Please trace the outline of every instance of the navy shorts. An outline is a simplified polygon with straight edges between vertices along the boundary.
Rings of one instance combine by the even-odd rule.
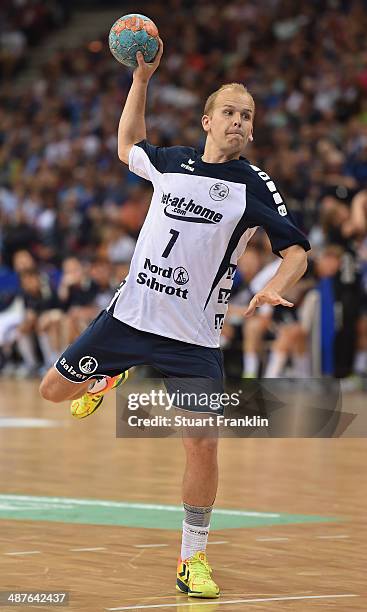
[[[167,388],[181,378],[181,389],[186,391],[184,381],[197,379],[197,389],[203,392],[223,392],[223,360],[221,350],[217,348],[204,347],[164,337],[151,333],[138,330],[120,321],[104,310],[97,317],[77,339],[68,347],[55,364],[57,371],[70,382],[79,383],[104,375],[115,376],[133,366],[144,365],[152,366],[161,373]]]

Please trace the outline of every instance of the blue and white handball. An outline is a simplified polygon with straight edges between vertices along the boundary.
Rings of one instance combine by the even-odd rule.
[[[112,54],[119,62],[131,68],[137,68],[136,54],[139,50],[142,52],[145,62],[149,63],[153,61],[157,53],[159,46],[159,35],[157,27],[152,20],[145,16],[140,14],[128,14],[116,20],[111,29],[109,35],[109,46]]]

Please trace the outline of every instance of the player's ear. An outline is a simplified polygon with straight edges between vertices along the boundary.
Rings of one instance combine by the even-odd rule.
[[[253,142],[254,138],[253,139],[253,134],[252,132],[249,136],[249,141],[252,142]]]
[[[202,118],[202,126],[205,132],[208,132],[210,127],[210,117],[207,115],[203,115]]]

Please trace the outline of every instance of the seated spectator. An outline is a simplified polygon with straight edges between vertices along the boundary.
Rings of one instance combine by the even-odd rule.
[[[97,284],[97,292],[95,300],[96,305],[99,310],[106,309],[111,301],[119,283],[114,283],[112,276],[112,265],[108,260],[98,259],[92,263],[90,273],[91,279]]]
[[[242,377],[247,378],[253,378],[259,376],[261,360],[264,349],[264,339],[271,322],[272,308],[268,305],[261,306],[251,318],[244,319],[243,314],[246,307],[255,293],[265,286],[268,280],[272,277],[280,263],[280,259],[274,259],[268,242],[261,235],[256,239],[260,241],[257,246],[249,246],[244,254],[239,260],[227,316],[222,332],[222,347],[226,348],[229,342],[235,338],[236,328],[240,327],[242,332]]]
[[[0,32],[0,81],[8,79],[14,76],[22,67],[26,61],[26,38],[23,32],[15,27],[11,24],[9,24],[7,29]]]
[[[103,230],[103,242],[99,249],[101,256],[105,256],[113,263],[121,263],[130,262],[132,256],[135,248],[136,242],[130,235],[128,235],[122,226],[116,223],[108,223]]]
[[[62,267],[63,272],[58,291],[58,295],[62,308],[66,312],[67,342],[68,344],[74,341],[87,326],[96,315],[98,311],[97,301],[98,287],[96,282],[90,278],[86,268],[80,262],[76,257],[69,257],[64,260]]]
[[[37,270],[28,270],[21,274],[22,297],[25,309],[24,318],[17,329],[17,343],[19,351],[24,361],[26,374],[31,375],[36,373],[40,365],[37,353],[36,339],[38,342],[45,368],[51,367],[56,360],[63,347],[61,331],[62,319],[62,312],[57,294],[41,276]]]
[[[286,365],[290,361],[292,365],[291,375],[298,378],[325,374],[344,377],[352,373],[355,350],[359,346],[360,354],[359,364],[362,368],[367,346],[367,328],[364,320],[358,317],[358,294],[349,283],[344,284],[343,274],[344,258],[346,254],[339,245],[329,245],[318,254],[315,261],[314,279],[311,274],[295,287],[299,293],[302,289],[302,283],[306,291],[305,295],[300,294],[299,298],[288,296],[298,306],[293,312],[295,320],[288,322],[281,316],[276,318],[276,336],[271,348],[268,362],[265,372],[265,377],[276,378],[284,375]],[[360,334],[359,345],[356,344],[356,325]]]
[[[25,249],[20,249],[14,253],[13,258],[13,267],[16,273],[20,276],[25,272],[32,271],[37,269],[37,265],[36,261],[31,252]]]

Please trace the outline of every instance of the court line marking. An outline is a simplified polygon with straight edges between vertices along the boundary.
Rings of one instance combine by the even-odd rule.
[[[108,550],[106,547],[92,547],[88,548],[70,548],[69,552],[96,552]],[[351,536],[344,534],[338,535],[327,535],[315,536],[316,539],[347,539]],[[160,543],[162,544],[144,544],[132,545],[136,548],[144,549],[145,548],[153,548],[168,547],[168,544]],[[275,538],[256,538],[256,541],[263,542],[267,542],[288,541],[291,539],[284,537],[279,537]],[[12,556],[34,554],[41,554],[42,551],[22,551],[18,552],[2,553],[5,555]],[[211,545],[219,545],[228,544],[230,541],[213,541],[206,544]],[[110,551],[110,554],[129,555],[129,553],[123,553]]]
[[[314,600],[341,598],[360,597],[357,594],[337,594],[333,595],[298,596],[278,597],[266,598],[231,600],[221,601],[215,600],[215,605],[221,605],[247,603],[264,603],[276,601]],[[111,612],[115,611],[160,608],[177,607],[179,603],[175,602],[176,603],[166,604],[139,605],[123,607],[105,608],[105,610]],[[206,602],[200,602],[200,606],[209,605],[213,605],[213,600]],[[191,606],[194,604],[193,603],[180,603],[179,606]],[[194,605],[198,605],[196,601]]]
[[[256,541],[264,542],[281,541],[288,541],[291,539],[287,537],[275,537],[273,538],[256,538]]]
[[[21,555],[39,554],[41,554],[41,551],[21,551],[19,552],[12,552],[4,553],[4,555],[12,556]]]
[[[10,417],[0,417],[0,428],[32,428],[30,429],[39,428],[49,428],[66,427],[65,421],[37,418]]]
[[[107,550],[107,548],[105,547],[96,547],[92,548],[73,548],[68,550],[74,552],[91,551],[98,551]]]
[[[92,547],[88,548],[70,548],[69,551],[72,552],[93,552],[104,551],[108,549],[105,547]],[[338,535],[327,535],[315,536],[316,539],[347,539],[351,536],[344,534]],[[41,554],[42,551],[21,551],[19,552],[13,552],[3,553],[4,555],[11,556],[24,555],[37,554]],[[291,538],[281,537],[276,538],[256,538],[256,541],[262,542],[266,542],[289,541]],[[142,544],[134,545],[135,548],[151,548],[168,547],[168,544],[160,543],[162,544]],[[217,545],[228,544],[230,541],[215,541],[211,542],[208,542],[208,545]],[[110,555],[111,554],[127,555],[130,553],[117,553],[111,551]]]
[[[141,550],[128,561],[128,565],[132,567],[134,569],[138,569],[138,566],[136,565],[134,565],[133,561],[134,561],[142,556],[145,551],[145,549],[139,549]]]
[[[347,539],[351,537],[348,535],[322,535],[320,536],[316,536],[317,539]]]
[[[178,506],[157,504],[133,503],[127,502],[118,502],[94,499],[84,499],[41,496],[34,496],[7,494],[0,494],[0,500],[27,501],[46,503],[54,502],[63,505],[73,503],[74,505],[87,506],[98,506],[135,509],[150,510],[160,510],[175,512],[182,512],[182,506]],[[256,512],[226,509],[214,509],[212,513],[223,515],[235,516],[280,518],[281,514],[277,513]]]
[[[134,545],[134,547],[139,548],[153,548],[164,547],[168,547],[168,544],[141,544],[137,545]]]

